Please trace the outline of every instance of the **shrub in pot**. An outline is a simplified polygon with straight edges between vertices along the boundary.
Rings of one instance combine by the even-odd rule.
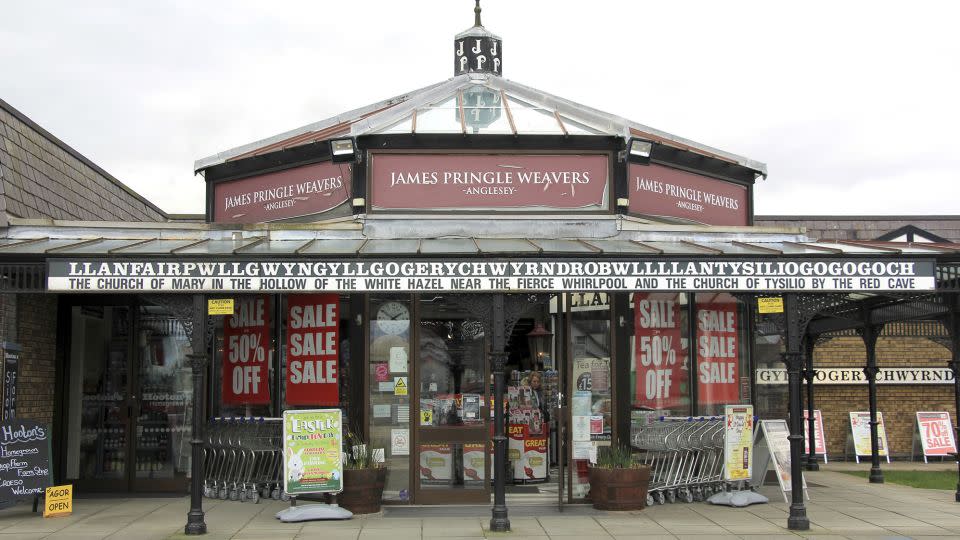
[[[362,443],[355,434],[348,434],[348,442],[357,444],[350,445],[351,451],[343,453],[346,457],[343,473],[343,491],[337,495],[337,504],[356,514],[366,514],[380,512],[382,497],[387,471],[383,464],[376,461],[367,449],[367,445]]]
[[[650,480],[650,467],[637,462],[634,458],[632,450],[629,446],[612,446],[599,449],[597,460],[589,469],[590,495],[594,508],[602,510],[641,510],[646,506],[647,496]]]

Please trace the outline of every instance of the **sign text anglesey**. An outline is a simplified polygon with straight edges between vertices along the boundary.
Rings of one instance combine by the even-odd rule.
[[[417,260],[395,261],[375,260],[353,261],[255,260],[212,261],[194,260],[163,261],[51,259],[48,263],[48,288],[52,291],[91,292],[140,291],[186,292],[371,291],[520,291],[524,292],[557,291],[707,290],[742,291],[906,291],[934,289],[933,262],[929,260],[834,259],[812,260],[634,260]]]

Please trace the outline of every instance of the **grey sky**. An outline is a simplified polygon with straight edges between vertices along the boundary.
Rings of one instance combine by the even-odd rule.
[[[960,40],[955,38],[960,3],[952,2],[609,1],[482,0],[484,26],[503,37],[505,77],[659,129],[767,163],[771,176],[756,187],[757,214],[958,214],[960,167],[956,130],[960,122]],[[203,212],[203,179],[191,175],[194,160],[451,77],[453,36],[473,24],[472,0],[357,0],[350,2],[222,1],[78,2],[35,0],[4,3],[0,20],[0,97],[169,212]]]

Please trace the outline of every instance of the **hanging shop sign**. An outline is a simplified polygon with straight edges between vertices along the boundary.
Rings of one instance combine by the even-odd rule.
[[[70,259],[49,259],[47,290],[59,292],[122,292],[145,291],[196,293],[207,292],[300,292],[304,291],[385,292],[464,292],[497,291],[510,292],[671,290],[676,291],[801,291],[808,292],[849,291],[910,291],[935,289],[934,262],[928,259],[785,259],[763,260],[724,259],[655,259],[565,260],[491,260],[487,259],[371,261],[266,260],[239,259],[228,262],[204,260],[154,261]]]
[[[739,349],[737,311],[737,303],[708,303],[697,305],[698,350],[697,362],[698,366],[698,394],[700,402],[704,404],[719,404],[734,403],[739,400]]]
[[[2,347],[3,353],[3,371],[2,369],[3,380],[0,389],[2,389],[2,405],[0,405],[0,420],[6,421],[11,420],[16,417],[17,393],[17,381],[19,373],[19,365],[20,355],[22,348],[16,344],[4,342]]]
[[[606,154],[558,154],[554,155],[488,154],[416,154],[372,153],[370,159],[371,205],[374,210],[418,210],[422,211],[475,210],[513,210],[536,211],[574,210],[606,210],[608,206],[609,166],[611,157]]]
[[[283,414],[284,482],[284,490],[287,494],[294,495],[309,493],[337,493],[343,490],[342,478],[343,474],[342,451],[342,424],[341,411],[337,409],[318,409],[314,410],[285,410]]]
[[[264,294],[237,300],[235,313],[224,320],[224,342],[222,364],[222,403],[227,404],[270,404],[269,380],[270,336],[270,298]]]
[[[820,410],[814,410],[814,428],[815,448],[815,454],[824,456],[825,461],[827,460],[825,436],[822,414]],[[808,410],[804,409],[804,419],[803,423],[804,427],[804,453],[809,455],[809,415]]]
[[[43,495],[46,488],[53,484],[53,477],[50,464],[51,448],[50,430],[48,426],[29,420],[10,419],[0,422],[0,508],[21,501],[32,500]]]
[[[724,411],[724,480],[729,481],[749,480],[751,476],[751,455],[753,451],[753,405],[726,405]]]
[[[922,447],[924,458],[935,456],[949,456],[957,452],[956,444],[953,433],[954,429],[951,425],[949,412],[917,412],[916,417],[920,440]]]
[[[232,181],[219,182],[214,185],[213,206],[213,221],[220,223],[257,223],[302,216],[324,212],[343,204],[350,198],[350,187],[351,169],[349,164],[322,162]]]
[[[953,384],[953,374],[949,368],[884,367],[880,368],[876,376],[876,384],[899,385],[940,385]],[[869,384],[862,368],[848,367],[817,367],[814,382],[818,385],[852,385]],[[756,385],[767,385],[788,384],[788,374],[786,368],[761,368],[756,370]]]
[[[338,362],[339,354],[339,296],[335,294],[314,294],[310,295],[292,295],[288,296],[287,331],[287,359],[286,404],[339,406]]]
[[[681,218],[709,225],[748,225],[747,200],[747,188],[741,185],[655,164],[645,165],[630,164],[628,172],[629,178],[629,212],[638,214]]]
[[[688,374],[687,356],[682,346],[680,307],[677,294],[649,293],[634,293],[634,333],[633,346],[635,373],[635,408],[665,409],[681,406],[681,399],[687,394]]]
[[[858,463],[860,456],[871,456],[871,438],[870,415],[869,411],[857,412],[852,411],[849,413],[853,446]],[[882,412],[877,411],[878,453],[879,456],[888,456],[888,446]]]

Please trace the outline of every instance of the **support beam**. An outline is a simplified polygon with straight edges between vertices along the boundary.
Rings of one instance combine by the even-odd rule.
[[[816,340],[814,336],[808,335],[804,341],[804,349],[806,364],[806,368],[803,372],[804,379],[806,380],[807,402],[807,411],[808,449],[806,463],[806,470],[811,471],[819,471],[819,466],[816,456],[815,410],[814,397],[814,380],[817,372],[814,369],[813,356]]]
[[[785,297],[785,330],[786,352],[782,355],[788,371],[790,434],[788,438],[790,443],[791,473],[791,501],[788,520],[788,530],[809,530],[810,524],[806,512],[803,489],[802,465],[803,457],[803,439],[801,393],[801,373],[803,369],[803,361],[802,340],[803,332],[797,295],[789,292]]]
[[[206,331],[207,315],[204,295],[195,295],[193,301],[192,322],[189,326],[192,352],[188,356],[192,368],[193,388],[193,400],[191,446],[191,503],[184,531],[186,535],[201,535],[207,532],[204,512],[202,507],[203,469],[203,444],[205,425],[206,386],[205,379],[208,361],[206,343]]]
[[[490,525],[490,530],[496,532],[510,532],[510,522],[505,501],[505,479],[507,448],[507,438],[504,432],[503,398],[505,393],[505,379],[504,366],[507,356],[505,352],[506,338],[505,302],[503,293],[496,293],[493,297],[490,328],[492,334],[490,358],[492,364],[494,379],[494,465],[496,469],[494,480],[494,503]]]
[[[951,359],[949,366],[952,372],[954,379],[954,388],[955,412],[954,419],[956,423],[955,428],[955,441],[960,441],[960,294],[953,294],[951,313],[945,322],[950,335],[951,353]],[[958,481],[955,496],[955,501],[960,503],[960,454],[957,455],[958,471]]]
[[[869,483],[884,483],[883,473],[880,468],[879,443],[877,412],[877,397],[876,376],[879,371],[876,362],[876,343],[883,325],[871,325],[868,320],[864,320],[865,324],[859,332],[863,340],[866,351],[866,365],[863,371],[868,381],[868,395],[870,418],[871,450],[871,467],[869,477]],[[869,317],[869,311],[864,311],[864,317]]]

